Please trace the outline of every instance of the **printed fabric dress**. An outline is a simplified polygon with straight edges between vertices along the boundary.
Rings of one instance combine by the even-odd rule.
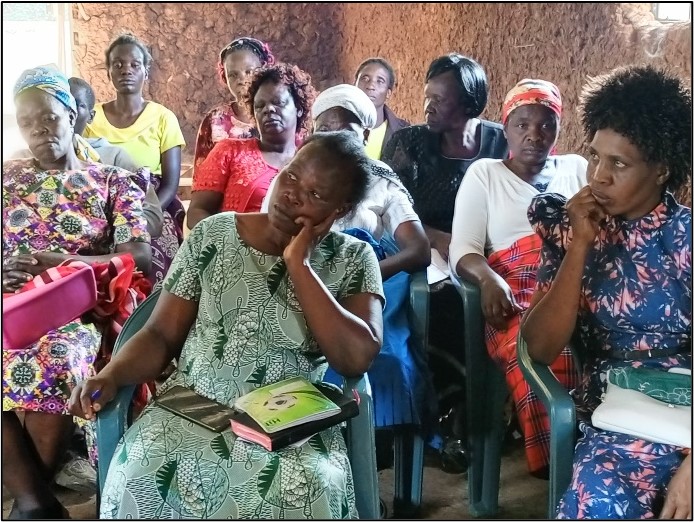
[[[217,142],[229,138],[242,139],[247,139],[257,136],[257,132],[252,124],[246,123],[236,118],[232,103],[224,103],[212,109],[206,114],[201,123],[197,134],[195,150],[194,164],[196,167],[201,164],[205,160]]]
[[[92,163],[83,170],[59,171],[38,169],[34,159],[11,160],[3,164],[3,250],[3,257],[47,251],[71,254],[82,253],[93,255],[108,254],[113,247],[123,243],[150,240],[142,210],[143,192],[133,181],[131,173],[119,168]],[[3,411],[25,410],[66,415],[71,388],[94,373],[94,363],[100,347],[101,333],[93,324],[83,323],[80,318],[47,334],[33,345],[22,350],[3,350]]]
[[[193,178],[192,191],[211,191],[224,194],[220,211],[249,212],[255,212],[260,211],[264,197],[267,193],[272,181],[279,174],[279,169],[267,163],[262,155],[259,138],[250,139],[229,139],[223,140],[216,144],[203,163],[195,167]]]
[[[101,518],[183,518],[250,519],[304,518],[324,519],[356,517],[353,482],[344,440],[338,426],[323,431],[298,448],[290,447],[274,452],[236,438],[229,429],[217,434],[151,404],[127,431],[114,453],[102,497]],[[164,288],[182,298],[200,302],[197,317],[183,348],[178,369],[161,388],[162,393],[177,383],[195,389],[197,393],[231,406],[236,398],[255,388],[300,374],[314,381],[322,379],[326,365],[317,363],[321,354],[307,327],[282,258],[261,253],[244,243],[237,234],[235,213],[221,213],[201,221],[184,242],[164,283]],[[382,284],[376,258],[370,246],[344,234],[330,232],[312,254],[310,264],[336,299],[365,292],[382,296]]]
[[[558,505],[558,518],[621,519],[652,518],[658,514],[664,500],[665,488],[688,451],[684,448],[660,443],[653,443],[628,435],[597,429],[590,424],[590,417],[605,390],[606,371],[612,367],[691,368],[692,273],[691,268],[691,210],[677,204],[671,194],[665,193],[660,205],[644,217],[629,221],[609,216],[586,260],[577,326],[581,356],[584,366],[583,379],[574,393],[582,436],[576,445],[572,482]],[[530,222],[543,239],[542,261],[537,276],[537,289],[547,292],[555,277],[572,236],[565,207],[566,199],[554,193],[535,198],[528,212]],[[678,353],[665,357],[626,361],[608,358],[607,351],[627,351],[669,348]]]

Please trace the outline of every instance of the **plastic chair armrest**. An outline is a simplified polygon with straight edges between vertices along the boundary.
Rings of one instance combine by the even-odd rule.
[[[365,374],[359,377],[345,377],[343,391],[351,396],[354,390],[359,394],[360,403],[359,408],[359,415],[347,421],[346,440],[349,460],[352,467],[357,508],[360,519],[376,519],[380,518],[378,478],[376,465],[374,413],[371,389],[368,378]]]
[[[430,290],[425,270],[410,275],[410,295],[408,314],[408,321],[411,327],[414,339],[422,343],[421,349],[426,353],[428,337],[428,326]]]
[[[576,430],[576,415],[574,402],[569,393],[553,374],[548,366],[534,361],[529,355],[526,343],[519,332],[517,344],[517,355],[518,363],[524,376],[530,387],[540,399],[548,412],[550,424],[550,477],[548,507],[548,518],[554,518],[559,501],[571,480]]]
[[[98,443],[99,460],[98,473],[99,492],[102,493],[110,463],[115,452],[116,447],[120,439],[129,425],[130,407],[135,390],[135,386],[127,386],[119,389],[115,398],[104,406],[97,416],[96,421],[96,439]]]

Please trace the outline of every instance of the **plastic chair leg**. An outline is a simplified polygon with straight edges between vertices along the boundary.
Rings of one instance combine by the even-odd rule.
[[[395,476],[394,517],[399,518],[415,518],[419,516],[421,508],[423,469],[424,441],[416,427],[396,427],[394,440],[395,452],[394,470]]]
[[[370,396],[360,393],[360,414],[347,422],[346,440],[348,455],[353,473],[357,512],[362,519],[379,519],[380,515],[378,478],[376,469],[376,454],[374,442],[373,404]],[[367,446],[363,444],[356,444],[353,439],[356,433],[360,434],[359,440],[363,441],[367,440],[371,443]]]
[[[492,517],[498,513],[498,503],[501,449],[503,434],[503,407],[507,392],[504,376],[493,366],[493,362],[486,357],[478,361],[474,371],[468,370],[466,378],[467,382],[467,392],[468,448],[470,464],[468,471],[468,483],[470,514],[474,517]]]

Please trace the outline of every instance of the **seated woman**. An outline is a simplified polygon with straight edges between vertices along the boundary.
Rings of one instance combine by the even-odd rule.
[[[161,393],[178,384],[193,388],[198,393],[227,405],[254,388],[297,375],[320,381],[326,367],[323,357],[341,374],[351,376],[365,372],[380,349],[382,334],[382,285],[375,255],[366,243],[330,230],[333,221],[349,212],[365,195],[370,169],[361,144],[348,132],[320,134],[310,137],[280,175],[267,213],[219,213],[195,227],[177,255],[151,318],[96,377],[88,379],[72,392],[73,412],[90,417],[125,384],[145,381],[158,375],[174,357],[180,357],[179,368],[161,388]],[[101,518],[315,518],[355,518],[354,488],[344,441],[338,426],[325,430],[300,447],[271,452],[238,438],[228,429],[219,434],[189,423],[152,403],[124,435],[111,463],[101,502]],[[89,396],[101,389],[101,396],[94,403]],[[151,355],[143,360],[142,349]]]
[[[185,143],[178,121],[174,113],[160,104],[143,98],[144,82],[148,79],[152,58],[145,44],[132,34],[126,33],[113,40],[105,52],[105,61],[109,77],[116,90],[116,99],[105,103],[96,103],[93,121],[85,127],[84,138],[104,138],[114,145],[124,148],[138,166],[148,168],[164,215],[164,221],[161,236],[152,240],[152,270],[149,277],[153,284],[161,281],[167,272],[173,257],[183,238],[183,222],[185,211],[177,195],[181,166],[181,149]]]
[[[149,238],[142,210],[143,192],[131,179],[131,173],[118,168],[78,160],[73,143],[76,105],[65,76],[53,68],[38,67],[23,72],[14,88],[17,124],[34,157],[29,159],[11,160],[3,164],[3,261],[2,286],[4,294],[15,292],[41,273],[67,260],[77,260],[89,263],[106,262],[123,253],[131,254],[140,270],[147,272],[150,266]],[[21,350],[3,350],[2,481],[15,500],[10,519],[67,518],[67,512],[51,492],[51,483],[56,466],[63,456],[65,439],[72,427],[72,418],[68,413],[69,389],[93,373],[95,360],[100,347],[101,333],[95,326],[78,319],[49,333],[33,345]],[[24,426],[16,413],[23,412]]]
[[[92,122],[95,114],[94,108],[96,101],[94,91],[89,83],[79,77],[71,77],[69,80],[70,90],[76,102],[77,114],[74,127],[76,135],[82,135],[87,125]],[[99,157],[94,159],[98,163],[120,167],[133,173],[137,172],[141,167],[134,162],[123,148],[111,145],[105,138],[87,138],[87,142]],[[143,212],[148,225],[148,230],[152,238],[160,237],[163,224],[163,215],[158,197],[154,188],[154,184],[150,182],[147,186],[146,195],[143,205]]]
[[[310,76],[295,65],[280,63],[255,70],[244,101],[256,124],[260,138],[222,140],[213,149],[202,164],[196,166],[194,171],[191,201],[188,212],[188,226],[191,230],[203,219],[221,211],[254,212],[260,210],[263,199],[272,180],[295,154],[297,133],[310,124],[309,111],[315,95]]]
[[[409,332],[406,313],[409,294],[409,274],[426,268],[430,261],[429,244],[418,217],[412,208],[410,196],[389,167],[376,159],[371,163],[371,173],[366,197],[351,213],[335,221],[332,229],[346,231],[370,242],[376,247],[387,302],[384,312],[384,340],[382,349],[368,372],[373,392],[376,428],[407,424],[430,425],[435,419],[435,409],[429,404],[432,394],[425,354],[414,353],[408,343]],[[317,97],[311,110],[314,133],[344,130],[353,132],[363,143],[368,139],[369,131],[375,123],[376,117],[373,102],[359,89],[347,83],[327,88]],[[275,183],[274,179],[262,207],[267,208]],[[379,451],[379,461],[388,461],[388,454]],[[388,245],[394,241],[394,248]]]
[[[533,197],[541,193],[558,193],[569,198],[586,184],[586,159],[576,155],[551,155],[559,134],[562,105],[559,89],[553,84],[544,80],[526,79],[521,81],[506,95],[502,110],[502,120],[510,151],[509,160],[482,159],[470,166],[457,194],[450,249],[450,264],[457,274],[480,287],[482,310],[485,319],[487,350],[492,358],[505,374],[518,414],[519,422],[524,436],[528,468],[533,475],[547,476],[549,461],[549,422],[544,408],[523,378],[516,360],[516,343],[521,315],[528,306],[535,282],[535,276],[540,258],[541,240],[532,229],[527,217],[527,210]],[[553,372],[569,389],[573,388],[575,372],[571,353],[567,348],[552,366]]]
[[[396,83],[395,72],[391,64],[382,58],[368,58],[358,66],[355,76],[355,85],[364,92],[375,105],[377,117],[375,125],[370,131],[366,146],[366,152],[369,157],[376,160],[380,160],[382,152],[386,144],[395,132],[410,125],[406,120],[398,118],[392,110],[385,103],[391,96]]]
[[[605,390],[606,371],[618,367],[691,368],[692,332],[692,228],[691,209],[678,205],[671,194],[691,176],[692,160],[691,136],[692,112],[691,95],[684,82],[650,66],[630,66],[591,80],[582,93],[581,118],[589,144],[588,184],[569,200],[554,194],[537,196],[529,210],[530,222],[543,240],[541,264],[537,276],[537,286],[521,328],[532,358],[551,365],[572,339],[579,341],[576,348],[583,361],[583,377],[574,394],[582,434],[576,446],[572,481],[558,507],[558,518],[588,518],[593,519],[692,518],[691,456],[688,449],[594,428],[589,421]]]
[[[432,256],[441,258],[439,262],[447,262],[456,195],[461,182],[470,165],[476,160],[484,158],[504,159],[507,154],[507,144],[502,125],[479,118],[487,103],[489,87],[485,71],[475,60],[456,53],[451,53],[435,59],[429,66],[426,76],[424,108],[426,124],[407,127],[396,132],[385,146],[381,159],[393,169],[412,196],[415,210],[422,222],[432,248]],[[438,394],[441,411],[444,415],[461,404],[465,378],[460,340],[460,319],[463,313],[461,300],[448,277],[430,285],[429,360]],[[465,435],[455,428],[448,439],[451,444]],[[453,425],[461,424],[461,410],[455,412]]]
[[[243,100],[248,81],[253,70],[260,67],[274,64],[275,59],[266,43],[251,37],[243,37],[235,39],[220,51],[217,67],[217,72],[219,79],[228,89],[232,100],[216,106],[206,114],[200,125],[196,140],[194,165],[198,166],[205,160],[216,143],[227,138],[247,139],[257,135],[253,123],[252,115]]]

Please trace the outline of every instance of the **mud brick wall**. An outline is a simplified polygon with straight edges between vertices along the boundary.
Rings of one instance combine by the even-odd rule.
[[[94,86],[99,101],[111,99],[114,93],[104,69],[104,51],[111,38],[128,29],[150,44],[154,61],[145,95],[171,108],[179,118],[188,146],[183,155],[191,155],[196,132],[203,114],[226,97],[225,87],[216,80],[215,67],[218,51],[237,35],[252,35],[269,42],[278,59],[296,63],[310,73],[318,90],[342,81],[352,82],[355,67],[366,57],[379,55],[388,59],[396,68],[399,83],[389,105],[398,113],[415,124],[423,121],[423,84],[427,66],[433,58],[453,50],[476,58],[486,69],[491,87],[489,102],[483,117],[498,121],[503,96],[520,78],[537,77],[555,82],[562,92],[565,110],[558,148],[559,152],[582,151],[583,137],[576,111],[579,93],[586,78],[629,63],[650,63],[668,68],[690,82],[692,60],[690,23],[663,24],[654,20],[649,4],[589,3],[431,3],[407,4],[363,3],[223,3],[219,4],[191,3],[82,3],[73,7],[73,41],[76,70]]]

